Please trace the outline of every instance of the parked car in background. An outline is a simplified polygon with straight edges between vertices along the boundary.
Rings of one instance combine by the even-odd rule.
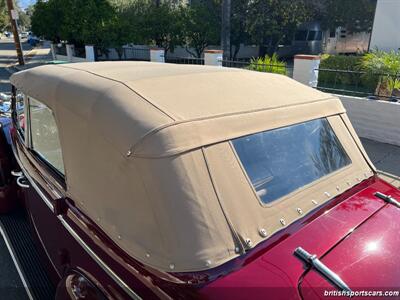
[[[20,36],[22,39],[27,38],[28,38],[29,34],[28,32],[22,32],[21,31]]]
[[[40,41],[40,39],[36,36],[30,32],[27,37],[27,42],[33,47],[37,45]]]
[[[398,274],[400,239],[400,191],[380,178],[355,132],[339,99],[303,85],[285,76],[230,68],[134,62],[105,62],[41,66],[12,75],[12,156],[5,149],[0,153],[8,165],[19,165],[12,173],[17,181],[10,180],[9,172],[4,172],[6,188],[16,183],[22,196],[22,207],[33,228],[33,235],[43,251],[46,265],[56,288],[56,299],[267,299],[321,299],[325,291],[390,290],[400,285]],[[0,198],[4,208],[15,199],[11,196]],[[1,149],[9,146],[4,140]]]

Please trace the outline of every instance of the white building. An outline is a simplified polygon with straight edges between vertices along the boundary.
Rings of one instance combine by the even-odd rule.
[[[370,50],[377,48],[385,51],[396,50],[394,51],[400,50],[400,0],[378,0],[375,15],[371,38],[370,45]]]

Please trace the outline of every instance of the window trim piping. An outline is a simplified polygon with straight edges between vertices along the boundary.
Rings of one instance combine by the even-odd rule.
[[[33,148],[32,133],[31,125],[30,104],[30,98],[42,104],[51,111],[53,117],[57,128],[57,132],[59,133],[58,125],[54,117],[54,113],[51,108],[50,108],[42,102],[26,94],[29,109],[27,110],[29,115],[28,118],[29,118],[28,135],[28,143],[27,148],[29,152],[34,159],[40,163],[45,165],[50,171],[50,177],[54,179],[57,183],[61,185],[65,192],[66,189],[66,178],[65,174],[63,174],[46,159],[46,158]],[[63,155],[62,156],[62,160],[64,168],[65,168],[64,162]],[[60,142],[60,135],[57,136]],[[60,152],[62,153],[62,148]]]

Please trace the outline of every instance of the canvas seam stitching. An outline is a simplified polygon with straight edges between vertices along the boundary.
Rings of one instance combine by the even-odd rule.
[[[127,84],[126,82],[108,77],[91,71],[79,69],[78,68],[61,66],[56,66],[60,68],[71,69],[78,71],[84,72],[88,74],[112,81],[120,84],[126,87],[127,88],[142,99],[148,104],[150,105],[169,118],[173,121],[176,121],[176,118],[172,117],[174,116],[168,112],[163,108],[154,104],[145,97],[138,92]]]
[[[202,147],[201,146],[201,151],[203,155],[204,160],[211,183],[215,194],[222,212],[229,228],[232,233],[234,240],[236,240],[237,245],[241,248],[240,250],[243,255],[245,252],[245,248],[237,231],[233,225],[229,218],[222,202],[220,194],[217,189],[215,181],[211,173],[208,160],[204,150],[206,148]]]
[[[148,139],[152,136],[165,129],[183,124],[202,121],[209,120],[213,120],[220,119],[226,117],[245,115],[257,112],[262,112],[289,107],[299,106],[304,105],[333,100],[337,98],[329,97],[331,98],[324,98],[310,102],[305,102],[298,104],[293,104],[271,108],[263,109],[252,110],[248,111],[231,113],[216,115],[217,116],[204,117],[189,119],[187,120],[177,121],[168,124],[164,124],[149,131],[143,135],[138,139],[136,143],[131,146],[130,150],[132,153],[132,157],[158,157],[160,156],[155,156],[137,155],[135,152],[140,145],[143,144],[144,140]],[[345,109],[337,113],[328,115],[329,116],[345,113]]]
[[[245,111],[221,114],[212,116],[196,118],[178,121],[175,120],[173,123],[165,124],[155,128],[143,135],[141,139],[140,139],[129,149],[133,152],[143,141],[151,136],[164,129],[182,124],[201,121],[206,120],[210,120],[222,118],[226,117],[244,115],[258,112],[262,112],[272,110],[303,105],[310,104],[327,101],[332,100],[337,100],[333,96],[328,98],[323,98],[316,100],[312,101],[293,104],[284,105],[272,108],[268,108],[256,109]]]

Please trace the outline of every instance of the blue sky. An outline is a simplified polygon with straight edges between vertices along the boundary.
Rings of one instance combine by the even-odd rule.
[[[20,0],[18,1],[20,6],[20,7],[24,9],[25,8],[30,5],[35,3],[37,1],[35,0]]]

